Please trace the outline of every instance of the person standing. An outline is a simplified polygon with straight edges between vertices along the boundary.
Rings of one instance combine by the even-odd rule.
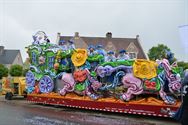
[[[188,69],[184,71],[184,77],[182,81],[182,83],[185,88],[184,92],[182,92],[186,95],[183,96],[183,101],[180,107],[176,113],[173,117],[175,119],[180,122],[181,122],[182,125],[188,125]]]

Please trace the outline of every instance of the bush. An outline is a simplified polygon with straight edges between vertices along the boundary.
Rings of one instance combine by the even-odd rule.
[[[2,77],[7,77],[8,75],[8,68],[1,64],[0,65],[0,79],[2,79]]]
[[[26,76],[26,73],[30,70],[28,69],[24,69],[23,72],[23,76]]]
[[[10,68],[10,72],[8,73],[12,76],[22,76],[23,72],[23,67],[20,65],[12,65]]]
[[[186,62],[180,61],[182,62],[178,62],[178,66],[183,68],[184,70],[187,69],[188,69],[188,63]]]

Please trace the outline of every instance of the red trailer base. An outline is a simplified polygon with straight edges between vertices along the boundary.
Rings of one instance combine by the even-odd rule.
[[[70,107],[85,109],[94,110],[104,111],[113,112],[126,113],[133,114],[146,115],[153,116],[166,117],[170,117],[169,112],[174,111],[176,111],[179,107],[181,103],[179,102],[178,102],[174,105],[167,105],[162,101],[152,97],[142,99],[134,101],[124,102],[118,99],[110,98],[105,98],[97,100],[91,100],[87,97],[82,97],[69,94],[65,96],[61,96],[57,94],[30,94],[26,97],[29,102],[36,103],[46,104],[63,106]]]

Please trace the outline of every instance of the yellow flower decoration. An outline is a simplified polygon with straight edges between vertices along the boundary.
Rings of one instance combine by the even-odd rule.
[[[156,72],[157,63],[153,61],[150,61],[142,59],[139,59],[135,60],[135,61],[133,65],[133,70],[134,76],[141,78],[151,79],[152,78],[157,76],[157,70]]]
[[[75,67],[76,66],[80,66],[84,64],[85,63],[88,56],[87,54],[87,50],[85,49],[76,49],[73,54],[72,53],[71,59]]]
[[[56,57],[56,59],[61,59],[61,50],[58,50]]]

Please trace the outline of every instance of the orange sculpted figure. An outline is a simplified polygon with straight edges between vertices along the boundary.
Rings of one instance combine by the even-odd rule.
[[[77,70],[79,71],[75,71],[73,75],[76,82],[84,82],[85,81],[87,77],[87,73],[86,70]]]
[[[36,85],[34,90],[33,93],[36,94],[40,93],[40,90],[38,85]]]

